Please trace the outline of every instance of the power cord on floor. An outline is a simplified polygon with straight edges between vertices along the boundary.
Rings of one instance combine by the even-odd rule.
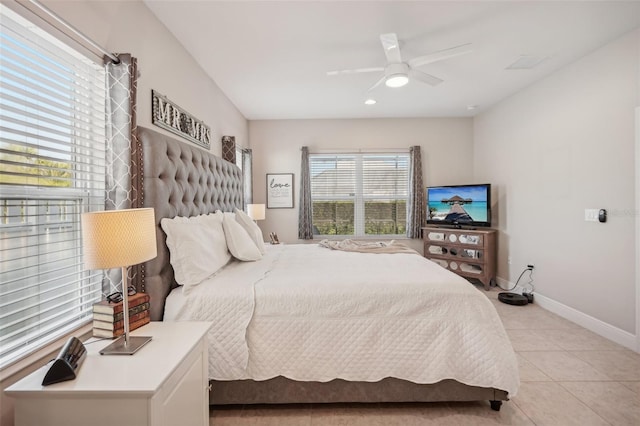
[[[521,279],[526,272],[529,271],[529,280],[527,284],[524,286],[528,286],[530,289],[529,293],[525,291],[524,293],[533,294],[534,290],[533,281],[532,273],[533,275],[534,266],[532,265],[527,265],[527,266],[522,272],[514,285],[514,286],[509,289],[505,289],[503,288],[498,284],[499,287],[503,290],[507,291],[511,291],[517,287]]]

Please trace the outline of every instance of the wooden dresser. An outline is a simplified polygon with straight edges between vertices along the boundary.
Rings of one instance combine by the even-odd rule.
[[[480,281],[488,291],[493,281],[495,285],[496,273],[496,241],[497,231],[493,229],[460,229],[429,226],[423,228],[424,256],[445,268],[465,278],[474,278]]]

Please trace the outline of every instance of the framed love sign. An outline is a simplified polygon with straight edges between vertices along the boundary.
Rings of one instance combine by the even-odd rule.
[[[267,194],[267,208],[294,208],[294,198],[293,194],[294,186],[294,173],[278,173],[276,174],[266,174]]]

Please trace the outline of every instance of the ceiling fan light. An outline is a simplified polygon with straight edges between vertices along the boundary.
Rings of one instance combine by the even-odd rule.
[[[388,87],[395,88],[401,87],[407,84],[409,80],[408,76],[405,74],[399,73],[397,74],[393,74],[388,76],[385,81],[385,85]]]

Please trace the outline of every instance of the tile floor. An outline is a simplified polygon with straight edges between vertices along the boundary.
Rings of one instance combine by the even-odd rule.
[[[554,426],[577,425],[640,425],[640,355],[599,336],[533,304],[522,307],[502,304],[497,299],[498,289],[486,293],[495,305],[511,340],[520,364],[521,386],[517,395],[510,401],[504,403],[500,412],[490,410],[488,402],[456,403],[290,405],[282,406],[250,406],[212,409],[210,413],[210,425],[350,425],[404,425],[549,425]]]

